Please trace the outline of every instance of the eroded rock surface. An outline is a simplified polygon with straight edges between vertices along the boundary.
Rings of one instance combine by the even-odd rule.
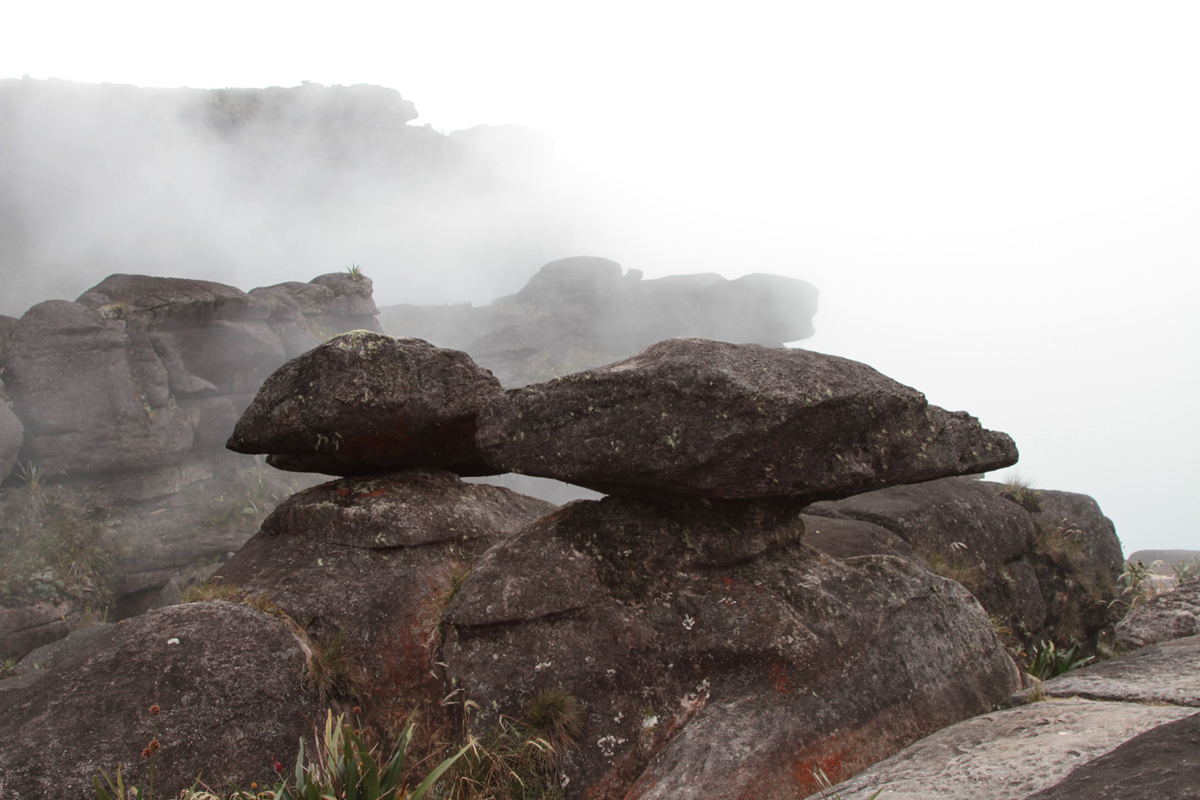
[[[147,766],[141,752],[153,738],[162,743],[157,758],[156,796],[174,796],[200,776],[214,789],[232,782],[244,788],[254,781],[267,786],[275,776],[271,759],[293,764],[301,736],[308,737],[317,711],[299,686],[304,653],[285,625],[258,611],[228,603],[201,603],[153,611],[123,625],[88,648],[56,664],[45,676],[26,689],[0,692],[0,773],[5,797],[24,798],[93,796],[92,779],[103,770],[113,776],[119,763],[127,784],[145,781]],[[156,727],[147,709],[156,704],[161,708]]]
[[[1073,772],[1140,735],[1194,714],[1191,708],[1067,699],[1047,701],[982,715],[939,731],[827,792],[844,800],[866,800],[882,788],[881,800],[963,800],[1024,800],[1045,789],[1048,797],[1092,798],[1092,793],[1053,794],[1053,787]]]
[[[1118,642],[1132,649],[1200,634],[1200,577],[1196,577],[1167,593],[1155,596],[1130,612],[1115,627]]]
[[[349,652],[366,668],[366,717],[375,723],[394,726],[415,708],[420,708],[423,725],[434,726],[445,714],[440,702],[444,693],[436,667],[440,614],[470,565],[487,547],[557,508],[553,505],[494,486],[466,484],[450,473],[434,470],[417,470],[363,478],[350,478],[315,486],[288,499],[263,523],[262,530],[218,570],[213,580],[235,586],[248,595],[263,595],[296,620],[303,622],[317,639],[343,633]]]
[[[399,339],[363,331],[343,334],[285,364],[268,379],[234,429],[226,447],[239,453],[269,453],[268,463],[280,469],[340,475],[378,474],[413,467],[438,467],[466,476],[492,473],[475,446],[476,417],[485,404],[501,392],[499,382],[462,352],[437,348],[419,339]]]
[[[929,406],[923,395],[860,363],[816,353],[691,339],[673,339],[651,346],[625,361],[509,392],[488,404],[479,418],[479,446],[495,469],[554,478],[607,493],[668,493],[719,498],[793,497],[803,502],[844,497],[890,485],[982,471],[1016,463],[1016,447],[1007,435],[984,430],[973,417]]]
[[[1150,645],[1128,654],[1066,673],[1045,683],[1042,688],[1047,695],[1058,697],[1078,696],[1090,699],[1146,703],[1167,703],[1175,705],[1200,707],[1200,635]]]
[[[905,559],[871,555],[841,561],[820,555],[802,543],[803,523],[794,503],[687,501],[664,507],[629,498],[574,502],[487,551],[446,611],[452,627],[443,650],[449,679],[482,709],[476,723],[486,727],[500,714],[517,715],[540,689],[559,686],[581,700],[585,711],[579,749],[567,754],[564,773],[569,796],[672,798],[792,797],[813,784],[812,767],[845,776],[950,723],[987,710],[1020,683],[1016,669],[998,644],[984,612],[962,588]]]

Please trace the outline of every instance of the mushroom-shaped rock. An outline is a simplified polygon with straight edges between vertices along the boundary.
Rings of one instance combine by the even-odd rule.
[[[1017,462],[1016,446],[1006,434],[985,430],[966,412],[949,412],[927,403],[924,395],[858,362],[813,352],[695,339],[672,339],[650,346],[627,360],[509,392],[491,402],[479,417],[478,445],[496,472],[515,472],[553,478],[612,494],[664,492],[731,499],[789,496],[804,502],[840,498],[888,486],[997,469]]]
[[[375,474],[415,467],[440,467],[462,475],[492,474],[475,446],[476,417],[485,404],[501,392],[499,382],[462,352],[435,347],[420,339],[397,339],[365,330],[343,334],[286,363],[268,378],[236,426],[226,446],[237,453],[269,453],[268,463],[282,470],[349,476]]]

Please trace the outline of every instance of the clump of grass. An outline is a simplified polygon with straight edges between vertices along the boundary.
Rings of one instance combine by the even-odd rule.
[[[1200,575],[1200,558],[1194,557],[1189,564],[1178,560],[1170,565],[1176,581],[1176,585],[1181,585],[1185,582],[1194,578]]]
[[[1121,587],[1121,593],[1111,602],[1109,606],[1123,606],[1125,612],[1131,611],[1155,596],[1159,593],[1152,579],[1152,570],[1140,560],[1136,562],[1126,562],[1124,569],[1119,579]]]
[[[1006,482],[999,487],[998,495],[1019,505],[1030,513],[1037,513],[1041,511],[1041,504],[1042,498],[1041,493],[1035,490],[1030,482],[1016,475],[1011,475]]]
[[[210,578],[207,580],[182,589],[180,595],[183,603],[190,603],[216,601],[240,602],[242,598],[242,592],[236,585],[226,583],[214,578]]]
[[[1065,650],[1058,648],[1054,641],[1043,640],[1033,646],[1032,660],[1027,671],[1032,675],[1040,680],[1044,681],[1089,664],[1094,660],[1094,656],[1083,656],[1077,643]]]
[[[575,697],[561,688],[550,688],[540,691],[525,707],[524,722],[538,737],[548,742],[551,747],[555,767],[567,749],[572,746],[582,727],[582,712],[579,704]]]
[[[346,271],[346,275],[351,279],[357,282],[361,282],[366,277],[360,266],[356,264],[352,264]]]
[[[17,658],[10,657],[0,661],[0,679],[11,677],[16,675]]]
[[[304,671],[304,683],[317,693],[322,704],[331,698],[351,698],[357,696],[366,682],[366,677],[356,658],[349,653],[344,632],[340,630],[326,635],[309,639],[310,651]]]
[[[1082,538],[1082,532],[1072,526],[1064,519],[1058,526],[1042,526],[1035,542],[1034,552],[1044,560],[1061,568],[1069,568],[1082,554],[1083,550],[1079,540]]]
[[[956,581],[970,592],[974,593],[982,583],[982,572],[979,566],[956,557],[947,558],[940,553],[932,552],[922,552],[918,554],[927,564],[932,572],[938,575]]]

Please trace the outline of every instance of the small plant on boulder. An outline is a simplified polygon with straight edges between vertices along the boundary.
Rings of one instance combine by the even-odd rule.
[[[1083,657],[1078,644],[1074,644],[1067,650],[1059,649],[1053,641],[1043,640],[1033,647],[1033,656],[1028,672],[1035,677],[1043,681],[1061,675],[1068,671],[1085,666],[1094,660],[1094,656]]]

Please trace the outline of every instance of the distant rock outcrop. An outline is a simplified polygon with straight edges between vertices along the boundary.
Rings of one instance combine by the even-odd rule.
[[[817,309],[817,289],[804,281],[776,275],[752,274],[731,281],[715,274],[678,275],[643,281],[639,270],[622,273],[621,265],[600,257],[573,257],[546,264],[519,293],[495,299],[490,306],[447,305],[439,306],[398,305],[381,308],[380,321],[391,335],[419,337],[439,346],[465,350],[481,365],[492,370],[506,387],[519,386],[616,361],[670,337],[696,337],[777,347],[813,335],[812,319]]]

